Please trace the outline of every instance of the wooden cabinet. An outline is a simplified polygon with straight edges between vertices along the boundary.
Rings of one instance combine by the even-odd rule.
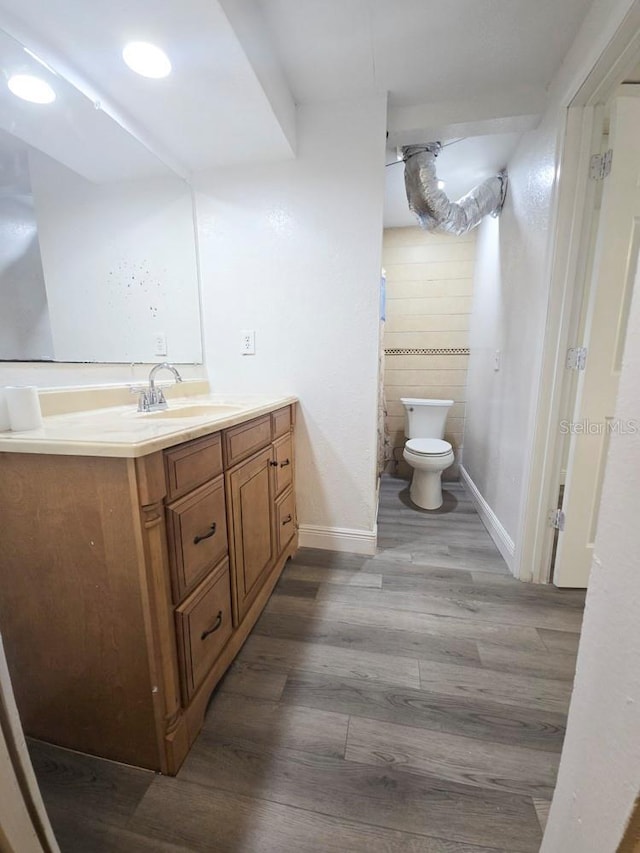
[[[236,426],[135,459],[15,453],[0,453],[0,625],[24,729],[28,735],[81,751],[171,774],[177,772],[200,728],[211,692],[234,658],[260,614],[285,563],[297,547],[293,477],[293,408],[288,406]]]

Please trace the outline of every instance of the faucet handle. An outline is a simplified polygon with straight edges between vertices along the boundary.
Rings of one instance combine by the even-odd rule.
[[[162,389],[155,386],[151,388],[148,388],[145,392],[145,397],[146,395],[148,409],[144,410],[167,409],[168,405]]]
[[[138,406],[138,412],[147,412],[150,410],[151,402],[148,389],[139,389]]]

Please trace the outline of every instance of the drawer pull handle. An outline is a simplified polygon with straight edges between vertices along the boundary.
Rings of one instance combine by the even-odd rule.
[[[217,615],[216,621],[213,627],[205,631],[201,635],[201,640],[204,641],[208,636],[216,631],[221,627],[222,623],[222,610],[220,610]]]
[[[216,524],[215,522],[210,525],[209,531],[205,534],[200,536],[200,535],[195,536],[193,540],[194,545],[196,545],[200,542],[204,540],[209,538],[215,534],[216,530]]]
[[[271,467],[277,467],[278,465],[278,464],[277,460],[272,460],[268,462]]]
[[[280,467],[283,468],[289,465],[290,465],[290,460],[287,458],[285,461],[280,464]]]
[[[283,526],[291,522],[292,520],[292,515],[290,514],[283,519],[282,524]]]

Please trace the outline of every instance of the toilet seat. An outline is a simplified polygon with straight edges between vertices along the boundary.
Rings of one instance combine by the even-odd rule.
[[[414,438],[407,441],[405,445],[405,449],[418,456],[433,457],[442,457],[447,455],[452,451],[452,447],[450,443],[441,439],[429,438]]]

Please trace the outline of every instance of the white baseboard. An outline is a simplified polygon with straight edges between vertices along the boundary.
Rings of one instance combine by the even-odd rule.
[[[463,484],[469,491],[473,502],[483,523],[504,559],[510,571],[514,575],[515,557],[515,546],[514,542],[507,532],[490,506],[480,492],[464,467],[460,464],[460,477]]]
[[[300,525],[298,530],[299,546],[344,552],[348,552],[365,555],[375,555],[377,547],[377,526],[371,531],[353,529],[335,528],[310,525]]]

